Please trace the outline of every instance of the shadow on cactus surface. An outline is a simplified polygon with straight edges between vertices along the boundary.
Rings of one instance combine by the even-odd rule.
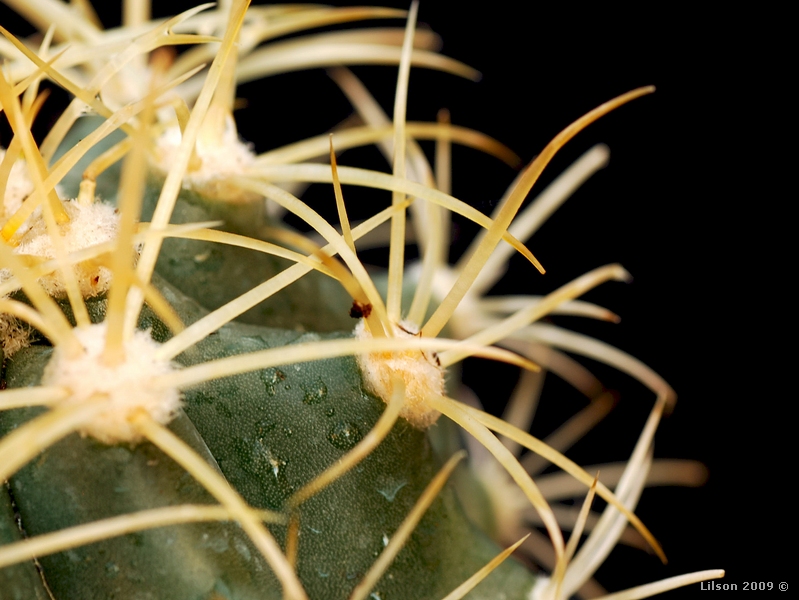
[[[452,154],[462,145],[518,166],[515,154],[485,134],[453,124],[443,111],[433,123],[406,120],[410,75],[424,67],[439,77],[478,78],[474,69],[439,53],[437,36],[416,26],[417,4],[406,10],[291,5],[253,6],[235,1],[197,7],[166,20],[152,20],[148,2],[123,3],[123,27],[104,29],[88,2],[7,2],[41,32],[22,41],[6,32],[0,100],[10,131],[1,166],[0,299],[4,390],[0,391],[0,568],[0,598],[539,598],[598,597],[607,593],[591,577],[618,542],[665,556],[655,536],[633,513],[643,488],[648,485],[700,485],[706,474],[696,462],[653,460],[652,440],[660,418],[675,402],[674,392],[652,369],[613,346],[561,326],[579,320],[618,321],[615,313],[579,297],[610,280],[630,279],[620,265],[600,266],[544,295],[493,293],[513,255],[521,256],[525,278],[545,280],[530,237],[568,197],[609,160],[606,146],[594,146],[528,202],[528,194],[562,145],[606,114],[654,90],[648,86],[622,94],[568,124],[521,170],[500,202],[481,211],[453,196]],[[355,111],[303,141],[253,152],[234,119],[238,83],[320,66]],[[639,380],[655,397],[654,407],[635,433],[623,463],[581,466],[563,454],[616,406],[616,397],[578,360],[581,355]],[[481,410],[497,399],[478,397],[461,383],[462,360],[501,361],[520,374],[502,419]],[[584,395],[583,405],[543,441],[528,433],[547,372]],[[396,82],[391,115],[346,65],[379,64]],[[667,579],[606,597],[639,598],[724,575],[716,569]],[[52,88],[68,101],[40,137],[31,132]],[[372,144],[384,154],[388,166],[361,168],[354,162]],[[474,230],[459,258],[449,252]]]

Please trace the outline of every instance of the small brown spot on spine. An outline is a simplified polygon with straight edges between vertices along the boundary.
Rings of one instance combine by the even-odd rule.
[[[368,318],[372,311],[372,305],[369,303],[362,303],[357,300],[354,300],[351,308],[349,313],[350,317],[355,318]]]

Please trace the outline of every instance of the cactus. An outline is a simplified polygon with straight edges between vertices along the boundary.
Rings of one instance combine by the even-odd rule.
[[[514,154],[488,137],[447,123],[405,123],[407,85],[411,63],[470,77],[473,70],[428,48],[431,39],[414,40],[417,5],[411,6],[405,29],[326,33],[258,46],[273,37],[342,21],[400,16],[397,10],[281,6],[248,8],[242,0],[192,9],[164,23],[150,22],[146,2],[128,2],[123,30],[100,32],[88,4],[41,0],[12,4],[43,31],[56,22],[35,52],[8,34],[17,51],[0,79],[0,102],[13,133],[0,166],[4,202],[0,216],[0,327],[4,352],[0,426],[0,598],[487,598],[561,598],[592,593],[592,574],[623,533],[664,556],[655,538],[633,512],[650,468],[676,484],[675,466],[652,460],[651,443],[659,417],[674,401],[674,392],[657,374],[634,358],[590,338],[538,321],[556,312],[612,321],[612,312],[576,298],[602,283],[629,277],[619,265],[602,266],[540,298],[486,297],[512,252],[522,253],[531,272],[544,269],[523,242],[570,191],[607,161],[607,149],[595,147],[520,213],[529,191],[559,148],[597,118],[653,90],[643,87],[605,103],[566,127],[524,170],[490,218],[448,194],[447,153],[452,140],[512,161]],[[349,61],[399,64],[393,120],[388,119],[353,74],[338,67],[332,74],[366,124],[256,156],[239,140],[232,114],[237,62],[252,76]],[[560,453],[614,404],[591,374],[561,350],[589,356],[630,374],[655,392],[656,404],[622,473],[599,478]],[[471,355],[522,367],[507,423],[460,396],[457,365]],[[551,446],[526,433],[544,369],[556,373],[592,398]],[[30,130],[40,106],[39,79],[49,79],[75,97],[39,146]],[[370,143],[380,144],[392,163],[392,174],[337,166],[335,151]],[[343,183],[390,191],[392,204],[351,225]],[[459,265],[447,263],[450,210],[483,229]],[[383,225],[389,230],[387,273],[366,271],[359,239]],[[562,507],[554,506],[541,482],[560,492],[576,481],[585,500],[567,539]],[[293,193],[309,182],[332,182],[333,225]],[[641,597],[724,574],[704,571],[633,589],[627,597]],[[410,212],[421,252],[420,265],[405,269],[406,214]],[[435,177],[416,140],[436,138],[438,154]],[[280,217],[286,212],[305,222],[315,235],[300,234]],[[683,480],[699,482],[702,468],[680,463]],[[609,503],[598,522],[590,519],[594,495]],[[177,59],[160,47],[191,44]],[[563,473],[536,476],[550,462]],[[86,104],[101,117],[82,117]],[[548,576],[529,568],[537,560]],[[591,532],[578,551],[582,530]]]

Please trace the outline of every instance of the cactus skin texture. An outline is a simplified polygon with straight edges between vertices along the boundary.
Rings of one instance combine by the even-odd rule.
[[[237,600],[305,599],[554,600],[592,592],[588,580],[597,566],[569,568],[587,559],[565,537],[548,503],[513,454],[488,431],[502,429],[477,410],[449,399],[459,393],[457,353],[489,356],[531,369],[535,345],[520,333],[503,353],[492,346],[557,310],[611,320],[610,311],[571,301],[601,282],[628,277],[619,265],[603,267],[509,314],[543,307],[511,331],[482,340],[501,320],[469,309],[482,299],[466,290],[463,313],[448,307],[447,286],[460,276],[466,289],[476,282],[446,265],[446,237],[438,266],[431,267],[430,307],[416,310],[419,324],[402,321],[425,278],[371,276],[362,267],[340,207],[341,235],[314,221],[315,215],[271,183],[339,182],[334,163],[316,171],[320,151],[283,164],[271,157],[235,172],[218,174],[211,189],[190,181],[206,150],[237,136],[232,119],[235,62],[246,63],[258,42],[306,28],[362,19],[406,16],[393,10],[255,6],[245,19],[246,2],[236,0],[212,10],[185,13],[168,28],[148,21],[149,3],[129,2],[125,18],[130,31],[107,52],[130,57],[125,67],[90,56],[63,68],[15,56],[0,84],[0,101],[15,134],[0,172],[22,155],[30,166],[33,190],[26,193],[43,207],[33,216],[56,242],[53,228],[69,228],[56,208],[66,197],[89,206],[100,198],[120,207],[116,247],[80,260],[54,242],[52,255],[17,257],[27,234],[13,220],[26,209],[3,209],[0,311],[32,326],[30,343],[3,356],[0,402],[0,560],[0,600],[65,600],[73,598]],[[102,324],[104,345],[97,372],[87,372],[80,385],[90,389],[113,368],[133,364],[129,341],[144,330],[173,363],[174,371],[117,387],[181,389],[181,405],[166,423],[143,408],[117,408],[134,434],[101,440],[88,427],[95,413],[57,432],[59,421],[116,397],[104,388],[78,406],[65,404],[75,392],[51,381],[62,355],[88,353],[77,334]],[[579,131],[614,108],[652,91],[643,87],[613,100],[569,126],[529,164],[506,204],[488,219],[446,194],[405,182],[426,179],[413,143],[408,142],[408,164],[394,160],[393,177],[363,183],[354,169],[341,169],[341,181],[393,191],[390,257],[404,244],[404,202],[431,207],[414,215],[431,254],[432,237],[445,210],[457,211],[489,232],[484,247],[475,245],[475,274],[499,244],[510,243],[535,265],[535,258],[506,230],[527,193],[556,151]],[[595,493],[626,512],[605,511],[605,534],[616,541],[629,520],[657,554],[663,550],[632,513],[652,462],[650,443],[658,418],[674,400],[669,385],[630,356],[607,362],[639,379],[658,395],[655,407],[615,494],[588,473],[522,431],[503,432],[579,479],[588,511]],[[393,133],[375,134],[390,119],[365,109],[369,102],[341,69],[333,75],[367,123],[363,144],[391,142],[404,150],[404,103],[417,5],[412,6],[408,29],[383,33],[379,43],[351,34],[361,58],[400,65]],[[28,119],[37,110],[30,74],[32,65],[105,116],[63,118],[62,139],[34,145]],[[223,41],[205,59],[213,64],[173,92],[151,92],[168,81],[169,59],[154,51],[149,67],[141,58],[157,46],[172,44],[186,30],[184,43],[206,44],[209,31]],[[111,288],[69,299],[69,276],[50,300],[31,274],[51,257],[89,269],[110,269]],[[298,251],[314,269],[269,297],[232,312],[191,343],[168,345],[189,338],[182,326],[207,323],[246,294],[291,269]],[[121,123],[127,128],[80,152],[80,160],[47,188],[47,175],[124,104],[141,102]],[[549,577],[532,568],[536,550],[517,561],[501,551],[531,534],[540,521],[549,537],[558,563],[546,565]],[[54,42],[71,41],[78,53],[92,48],[85,33],[92,16],[77,4],[61,17]],[[500,156],[513,156],[491,140],[441,123],[418,136],[457,141]],[[336,249],[321,251],[315,237],[304,239],[267,212],[264,198],[287,206]],[[59,0],[8,1],[42,31],[68,6]],[[434,52],[422,34],[415,63],[464,76],[474,71]],[[500,477],[466,452],[463,433],[453,422],[469,431],[503,465]],[[176,148],[191,148],[191,156],[166,158],[159,145],[173,123],[164,120],[164,105],[178,115]],[[49,542],[28,556],[25,544],[87,529],[94,522],[106,532],[89,541]],[[442,377],[428,386],[429,403],[414,409],[418,363]],[[724,574],[708,570],[633,593],[636,598]],[[124,162],[93,172],[106,151],[133,140]],[[584,372],[567,358],[542,365],[573,383]],[[286,46],[289,67],[326,66],[325,56],[341,48],[308,38],[325,49],[311,66],[289,53]],[[280,256],[234,245],[245,238],[280,246]],[[369,369],[393,360],[384,394]],[[207,224],[199,233],[158,235],[168,225]],[[170,514],[142,528],[131,525],[136,514]],[[49,400],[18,401],[18,389],[52,394]],[[370,574],[397,543],[400,548],[368,586]],[[339,463],[349,466],[313,491],[305,493]],[[349,343],[357,335],[353,347],[318,358],[318,349]],[[376,328],[383,328],[394,348],[370,352],[383,341]],[[111,531],[111,521],[130,515],[126,529]],[[57,182],[59,199],[43,200]],[[213,231],[236,235],[208,242]],[[45,60],[61,47],[39,50]],[[297,348],[302,359],[281,360]],[[346,461],[371,444],[357,461]]]
[[[374,426],[384,403],[363,391],[355,359],[348,357],[264,370],[202,384],[186,393],[184,413],[169,426],[219,469],[252,506],[280,510],[289,496],[349,450]],[[236,525],[204,523],[166,527],[116,538],[40,559],[54,597],[281,598],[281,590],[263,560]],[[386,439],[359,467],[302,506],[298,571],[310,598],[344,598],[382,549],[384,536],[397,528],[440,465],[425,433],[400,422]],[[89,438],[72,436],[58,443],[12,478],[11,489],[29,536],[121,514],[160,506],[211,503],[207,492],[170,459],[148,444],[108,447]],[[442,597],[492,558],[498,549],[468,522],[450,489],[444,491],[432,506],[379,586],[380,597],[414,597],[420,589],[430,590],[429,598]],[[196,346],[186,364],[320,338],[313,334],[231,323]],[[495,598],[501,591],[521,598],[531,585],[531,575],[517,563],[508,562],[478,588],[476,597]],[[34,347],[20,352],[8,364],[5,375],[9,388],[36,385],[51,349]],[[203,310],[174,289],[164,289],[187,323],[196,320]],[[30,408],[1,413],[3,434],[42,410]],[[147,312],[140,326],[164,330]],[[279,541],[285,529],[274,529]],[[13,533],[13,520],[4,527]]]

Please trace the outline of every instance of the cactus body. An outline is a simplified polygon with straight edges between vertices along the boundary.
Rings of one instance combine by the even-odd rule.
[[[365,391],[354,358],[340,358],[273,368],[201,384],[185,393],[184,413],[170,427],[221,472],[252,506],[280,511],[289,497],[349,450],[373,427],[385,405]],[[281,598],[281,592],[263,559],[234,524],[184,524],[132,534],[40,559],[47,583],[57,598],[77,593],[80,597],[157,598]],[[298,570],[310,598],[343,598],[349,594],[401,522],[441,464],[426,434],[401,421],[377,450],[352,471],[302,506]],[[27,535],[37,535],[121,514],[170,505],[211,503],[211,497],[185,472],[150,444],[109,446],[74,435],[58,443],[12,478],[11,489]],[[446,490],[430,509],[376,590],[379,597],[440,598],[492,558],[499,550],[467,520],[452,490]],[[186,366],[232,355],[319,339],[321,335],[231,323],[184,354],[181,360]],[[473,598],[522,597],[532,588],[533,577],[518,563],[506,563],[477,589]],[[4,375],[9,388],[37,385],[52,349],[35,347],[21,351],[9,362]],[[205,311],[172,287],[160,285],[186,322],[196,321]],[[32,408],[0,413],[0,433],[4,434],[43,411]],[[166,329],[146,310],[139,325],[161,333]],[[285,535],[285,527],[272,526],[279,540]],[[6,519],[5,528],[11,535],[16,527]],[[35,583],[32,571],[23,575]]]
[[[581,589],[630,523],[662,558],[659,543],[632,512],[647,478],[655,425],[675,397],[667,383],[631,356],[550,325],[532,324],[556,312],[612,321],[615,314],[575,298],[606,281],[629,277],[619,265],[601,266],[544,297],[492,301],[485,294],[505,266],[497,245],[508,244],[543,273],[543,267],[516,236],[527,238],[544,219],[533,205],[520,225],[510,225],[532,186],[559,148],[596,119],[653,89],[640,88],[609,101],[564,128],[525,169],[490,218],[449,195],[441,172],[437,188],[429,164],[409,136],[435,137],[443,165],[453,138],[499,156],[511,154],[486,137],[441,123],[405,129],[407,79],[411,62],[474,78],[474,70],[430,51],[436,41],[424,35],[414,50],[415,4],[405,30],[345,33],[279,42],[275,66],[261,58],[260,74],[346,62],[353,45],[360,59],[400,63],[392,131],[380,133],[391,122],[350,73],[332,74],[367,126],[341,133],[345,144],[380,143],[393,162],[392,175],[336,167],[332,141],[329,167],[313,163],[327,151],[315,140],[256,159],[238,139],[232,115],[237,69],[261,41],[340,21],[399,16],[396,10],[283,6],[247,10],[246,0],[227,2],[207,18],[198,7],[165,23],[149,23],[131,2],[125,17],[135,34],[100,32],[85,3],[33,0],[18,8],[43,30],[51,15],[61,15],[82,59],[67,55],[83,88],[46,61],[48,39],[38,54],[11,38],[25,58],[0,75],[0,103],[15,135],[0,168],[0,183],[21,155],[31,176],[27,190],[1,211],[0,333],[18,335],[2,364],[0,408],[0,561],[0,600],[88,598],[234,600],[442,599],[563,600]],[[526,431],[543,375],[522,375],[515,401],[520,429],[453,398],[459,394],[459,361],[473,355],[499,359],[535,372],[535,360],[573,384],[593,401],[574,421],[590,422],[607,403],[598,381],[560,350],[585,354],[634,376],[657,395],[656,403],[614,490]],[[388,276],[367,271],[352,236],[339,181],[392,192],[392,207],[370,217],[391,225]],[[37,109],[36,74],[51,78],[77,97],[39,150],[28,123]],[[576,479],[589,496],[577,519],[554,510],[532,477],[551,463]],[[82,214],[97,201],[96,194],[120,207],[113,237],[71,247]],[[334,182],[341,232],[276,183]],[[485,230],[458,266],[447,265],[449,231],[447,211],[457,212]],[[563,175],[568,185],[542,195],[546,215],[608,159],[601,147]],[[266,218],[266,200],[277,203],[307,224],[329,244],[327,250]],[[422,259],[418,279],[404,275],[405,215],[412,203]],[[531,553],[547,565],[552,577],[534,575],[529,561],[505,560],[540,524],[547,532],[553,552],[531,538]],[[609,504],[580,551],[576,549],[595,493]],[[89,150],[82,143],[115,121],[124,129]],[[156,49],[173,44],[215,44],[175,58]],[[462,464],[464,440],[457,423],[483,446]],[[539,471],[518,461],[521,446],[542,456]],[[212,62],[207,77],[187,70],[203,51]],[[91,44],[104,42],[114,59],[106,63],[93,54]],[[212,221],[221,231],[183,229],[173,227]],[[86,104],[105,118],[78,119]],[[51,174],[74,155],[83,154],[76,166]],[[35,232],[44,251],[23,250]],[[272,282],[275,289],[244,306],[246,300]],[[159,372],[133,371],[137,364],[158,365]],[[724,575],[716,571],[696,574],[696,581]],[[578,531],[567,544],[564,522]],[[123,168],[112,165],[128,152]]]

